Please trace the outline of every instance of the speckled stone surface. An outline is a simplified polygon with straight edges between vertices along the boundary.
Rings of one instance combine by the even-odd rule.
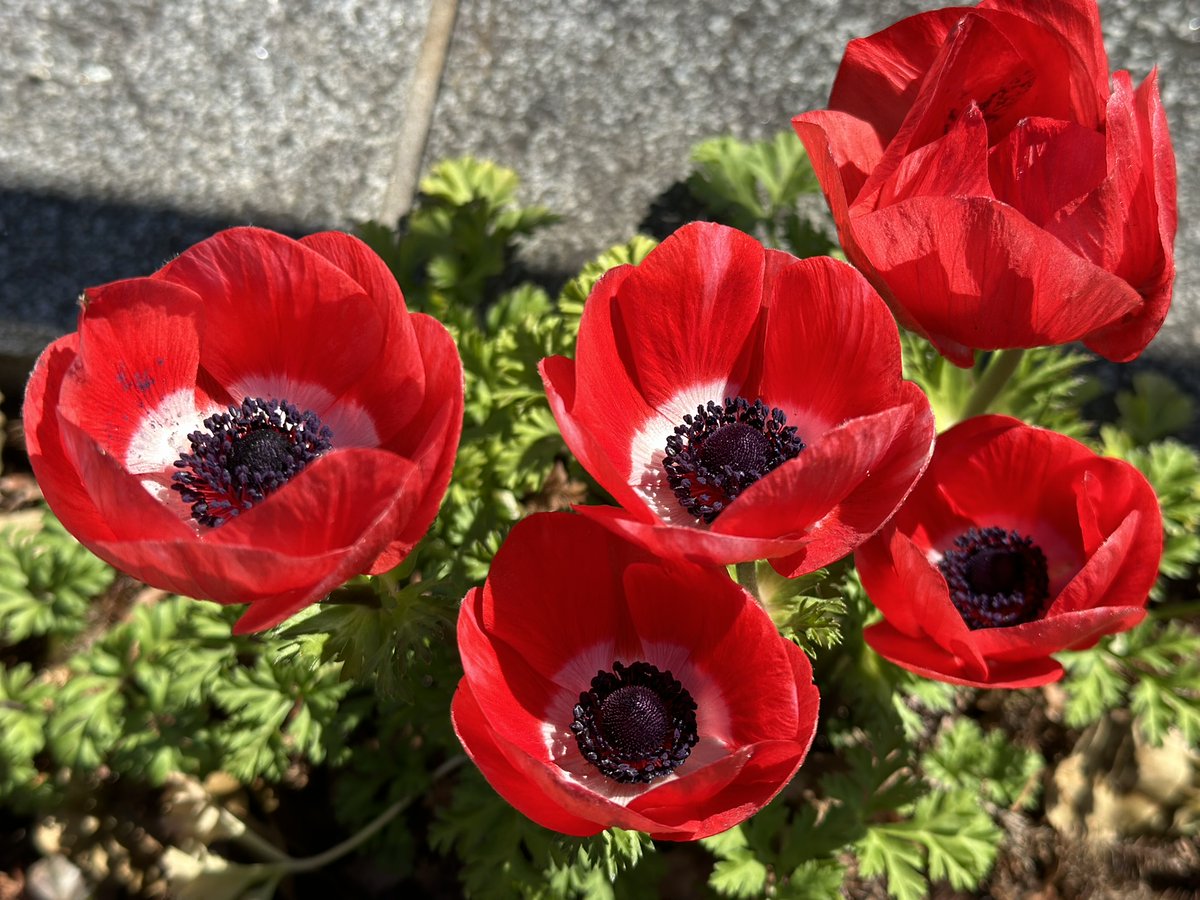
[[[373,217],[389,177],[410,71],[424,32],[429,0],[31,0],[5,0],[0,6],[0,318],[71,327],[75,299],[84,286],[146,272],[221,226],[252,223],[305,231]]]
[[[84,286],[144,272],[219,227],[249,222],[300,232],[372,218],[389,178],[410,75],[431,0],[5,0],[0,10],[0,319],[61,331],[73,326],[75,298]],[[929,0],[693,0],[683,4],[625,0],[461,0],[424,162],[470,153],[510,166],[523,177],[522,200],[547,205],[564,218],[524,247],[523,258],[534,270],[566,276],[598,251],[635,233],[657,200],[687,173],[689,149],[701,138],[725,133],[758,138],[788,128],[791,115],[824,105],[846,41],[938,4]],[[1157,62],[1179,162],[1181,220],[1175,305],[1163,333],[1147,353],[1200,392],[1200,176],[1191,164],[1200,154],[1200,0],[1103,0],[1101,7],[1111,64],[1141,78]]]
[[[693,0],[685,4],[576,0],[463,0],[426,160],[470,152],[515,168],[523,178],[525,200],[541,203],[563,214],[562,221],[533,240],[525,254],[542,267],[566,272],[636,231],[652,201],[688,172],[688,150],[701,138],[728,133],[755,139],[788,128],[792,115],[824,106],[847,41],[882,29],[902,17],[944,5],[930,0]],[[1156,63],[1179,162],[1180,211],[1175,302],[1166,327],[1147,354],[1200,393],[1200,174],[1190,161],[1200,158],[1200,3],[1195,0],[1102,0],[1100,7],[1111,68],[1128,68],[1138,83]]]

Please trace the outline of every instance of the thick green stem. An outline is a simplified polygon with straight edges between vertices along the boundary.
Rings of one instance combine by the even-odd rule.
[[[755,561],[736,563],[737,581],[743,588],[749,592],[760,605],[762,601],[760,596]]]
[[[968,398],[959,417],[959,421],[983,414],[988,411],[1018,367],[1024,353],[1023,348],[997,352],[992,358]]]

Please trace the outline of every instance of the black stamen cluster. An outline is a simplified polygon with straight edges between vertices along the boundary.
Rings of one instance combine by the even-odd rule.
[[[192,505],[192,516],[203,525],[216,527],[254,506],[301,471],[312,461],[332,447],[332,432],[310,411],[301,411],[285,401],[247,398],[238,406],[231,406],[227,413],[214,414],[203,421],[206,431],[195,431],[188,436],[192,451],[183,455],[173,464],[184,471],[173,474],[171,488],[179,492],[184,502]]]
[[[667,439],[664,461],[668,482],[681,505],[695,517],[709,523],[741,492],[783,463],[796,457],[805,447],[794,426],[787,426],[785,413],[777,408],[767,408],[761,399],[750,402],[741,397],[725,399],[722,406],[713,401],[698,407],[695,416],[685,415],[682,422]]]
[[[1035,620],[1044,614],[1049,594],[1047,562],[1043,551],[1029,538],[997,526],[981,529],[972,528],[954,540],[956,549],[948,550],[938,565],[949,586],[951,600],[971,630],[1016,625]]]
[[[627,666],[615,661],[611,672],[600,671],[592,681],[589,691],[580,694],[570,728],[576,738],[581,754],[604,775],[620,783],[647,783],[667,775],[686,760],[698,740],[695,701],[669,671],[663,672],[648,663],[639,661]]]

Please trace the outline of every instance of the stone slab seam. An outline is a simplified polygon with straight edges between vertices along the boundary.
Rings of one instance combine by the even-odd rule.
[[[392,165],[389,181],[379,208],[379,221],[391,225],[409,211],[416,194],[424,154],[457,13],[458,0],[433,0],[417,63],[410,84],[405,113]]]

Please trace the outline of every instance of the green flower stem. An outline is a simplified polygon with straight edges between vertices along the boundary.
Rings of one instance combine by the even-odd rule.
[[[382,813],[360,831],[341,843],[320,854],[291,862],[287,870],[291,873],[296,873],[313,871],[331,863],[352,851],[375,835],[406,808],[416,798],[413,794],[399,800]],[[467,758],[463,755],[458,755],[446,761],[431,775],[431,783],[435,782],[464,763]]]
[[[754,597],[755,601],[762,605],[757,577],[755,561],[736,563],[736,573],[738,583]]]
[[[299,859],[288,857],[268,864],[263,868],[282,874],[294,874],[314,871],[334,862],[356,849],[384,828],[413,802],[415,795],[408,795],[395,802],[361,830],[344,841],[319,854]],[[466,762],[467,757],[461,754],[449,759],[433,772],[430,783],[435,782]],[[277,860],[279,851],[272,847],[271,857]]]
[[[1018,367],[1024,353],[1023,348],[997,352],[991,359],[967,400],[958,419],[960,421],[983,414],[988,411]]]

